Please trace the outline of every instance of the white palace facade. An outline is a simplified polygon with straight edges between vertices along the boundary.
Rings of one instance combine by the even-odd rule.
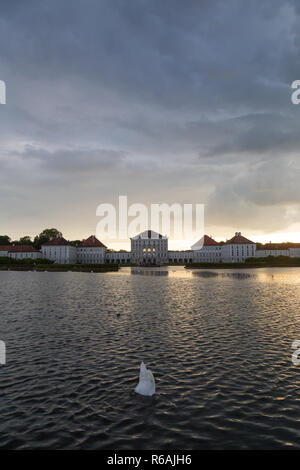
[[[205,235],[187,251],[168,250],[168,238],[151,230],[147,230],[131,238],[131,251],[122,250],[118,251],[109,250],[106,246],[93,235],[76,246],[65,239],[61,234],[42,245],[41,252],[30,246],[20,245],[0,246],[0,256],[6,256],[18,259],[38,258],[49,259],[58,264],[129,264],[145,266],[152,266],[166,264],[205,263],[242,263],[248,258],[258,258],[270,256],[279,256],[300,257],[300,245],[295,244],[291,247],[285,249],[274,244],[265,245],[262,249],[257,247],[256,243],[244,237],[239,231],[231,239],[220,243],[209,236]]]

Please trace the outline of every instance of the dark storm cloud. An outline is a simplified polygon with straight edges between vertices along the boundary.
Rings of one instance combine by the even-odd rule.
[[[95,172],[93,171],[122,167],[125,157],[124,152],[118,151],[98,149],[93,150],[87,149],[78,149],[74,150],[66,149],[59,149],[55,151],[51,151],[41,148],[37,148],[27,145],[22,152],[12,152],[10,156],[15,157],[26,162],[30,161],[44,171],[53,171],[58,173],[67,172],[70,174],[76,173]]]
[[[63,211],[62,191],[68,191],[68,201],[77,201],[84,213],[87,207],[92,215],[101,199],[112,200],[121,190],[141,202],[155,200],[207,203],[208,220],[211,225],[250,227],[267,231],[276,211],[277,226],[284,228],[286,211],[290,205],[299,206],[299,193],[296,179],[299,167],[299,130],[300,108],[291,104],[291,81],[300,78],[299,4],[295,1],[256,0],[252,2],[191,0],[98,0],[50,1],[28,0],[4,3],[0,13],[0,78],[7,82],[7,105],[0,108],[1,142],[1,198],[8,198],[2,221],[9,214],[17,214],[16,201],[23,197],[33,207],[36,222],[44,210]],[[14,229],[20,231],[26,220],[26,212]],[[91,215],[85,223],[95,224]],[[269,183],[262,189],[264,180]]]
[[[211,126],[216,136],[223,132],[223,136],[220,143],[211,146],[207,156],[217,156],[232,153],[248,153],[265,155],[267,151],[273,152],[273,158],[275,153],[282,155],[282,152],[288,153],[297,150],[300,146],[299,123],[294,118],[280,114],[262,113],[257,113],[226,120]],[[225,138],[226,134],[232,138]]]

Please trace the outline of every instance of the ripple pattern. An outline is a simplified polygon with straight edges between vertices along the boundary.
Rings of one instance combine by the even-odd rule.
[[[226,273],[215,275],[139,275],[139,270],[132,271],[124,269],[117,273],[0,272],[0,339],[6,342],[7,365],[0,367],[0,448],[6,449],[275,449],[300,447],[300,366],[292,365],[292,341],[300,338],[300,270],[268,270],[256,274],[237,276]],[[156,380],[156,394],[152,397],[143,397],[134,393],[142,360],[152,369]]]

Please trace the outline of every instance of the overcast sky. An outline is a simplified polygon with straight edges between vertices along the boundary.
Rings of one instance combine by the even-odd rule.
[[[1,2],[0,19],[0,79],[5,80],[7,88],[7,105],[0,105],[1,148],[0,155],[0,233],[16,237],[35,234],[47,227],[57,227],[68,239],[85,238],[96,231],[96,207],[103,202],[116,203],[119,194],[128,195],[129,203],[205,203],[205,232],[219,239],[229,238],[236,230],[255,240],[300,237],[300,107],[291,103],[291,83],[300,77],[300,5],[298,1],[254,0],[248,2],[237,0],[43,0]]]

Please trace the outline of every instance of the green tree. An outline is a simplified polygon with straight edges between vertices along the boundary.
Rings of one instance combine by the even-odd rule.
[[[11,241],[11,238],[9,236],[5,235],[0,235],[0,245],[10,245]]]
[[[28,245],[32,246],[33,244],[33,243],[30,236],[23,236],[25,237],[21,237],[19,240],[15,240],[11,242],[12,244],[17,245]]]
[[[69,242],[74,246],[80,245],[79,244],[83,241],[81,240],[74,240]]]
[[[47,242],[52,238],[56,237],[60,232],[56,229],[54,228],[50,228],[52,229],[45,229],[38,235],[34,238],[33,246],[34,245],[37,249],[40,249],[43,244]]]
[[[30,236],[24,236],[20,238],[19,243],[23,245],[32,245],[33,243]]]

